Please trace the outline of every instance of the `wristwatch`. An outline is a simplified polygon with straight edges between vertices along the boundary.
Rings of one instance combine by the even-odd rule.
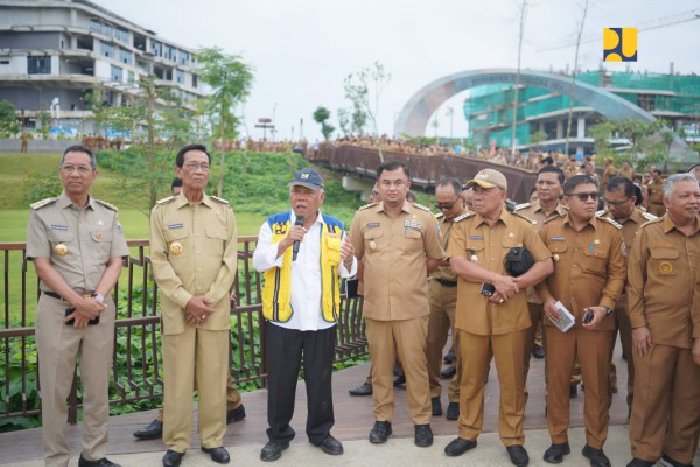
[[[99,303],[104,303],[105,299],[104,295],[100,293],[95,293],[93,296],[94,299]]]
[[[613,309],[611,308],[606,307],[605,310],[606,308],[606,316],[609,316],[613,311]]]

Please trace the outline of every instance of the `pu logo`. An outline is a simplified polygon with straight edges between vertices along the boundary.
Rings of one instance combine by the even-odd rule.
[[[603,54],[604,62],[637,62],[637,28],[603,28]]]

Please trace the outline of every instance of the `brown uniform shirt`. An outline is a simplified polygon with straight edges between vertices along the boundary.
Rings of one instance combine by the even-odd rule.
[[[455,219],[460,216],[451,219],[447,219],[441,212],[436,217],[441,233],[441,243],[444,251],[447,251],[451,235],[455,224]],[[456,281],[456,276],[449,266],[440,266],[433,271],[429,276],[435,279],[439,279]]]
[[[630,217],[623,222],[617,220],[615,221],[623,226],[621,230],[623,241],[625,264],[626,264],[633,241],[640,226],[651,220],[655,220],[657,217],[650,213],[635,207]],[[598,217],[614,220],[607,209],[596,213],[597,218]]]
[[[648,202],[651,204],[655,204],[659,205],[663,204],[663,182],[656,183],[652,182],[647,185],[647,190]]]
[[[460,217],[454,227],[447,253],[447,257],[462,257],[474,262],[484,268],[502,275],[506,275],[504,260],[506,253],[513,247],[525,247],[531,252],[535,262],[552,257],[528,221],[510,213],[503,209],[496,224],[492,227],[478,214],[470,212]],[[528,328],[532,324],[527,306],[525,289],[502,304],[488,302],[488,298],[480,293],[482,283],[468,281],[458,278],[458,283],[455,325],[457,329],[476,335],[501,335]]]
[[[204,195],[202,203],[190,204],[184,194],[163,199],[154,206],[150,219],[150,255],[155,279],[162,293],[161,309],[164,335],[182,334],[185,328],[184,309],[193,295],[204,294],[206,298],[213,300],[215,312],[200,324],[194,326],[212,330],[230,329],[230,308],[229,291],[235,275],[237,263],[237,239],[235,217],[228,202],[219,198]]]
[[[397,217],[390,217],[385,213],[384,202],[364,206],[357,212],[350,229],[350,240],[354,248],[356,257],[363,262],[364,301],[363,312],[365,317],[380,321],[408,320],[429,314],[427,277],[427,259],[444,259],[444,253],[440,241],[439,231],[434,215],[425,208],[406,202]]]
[[[625,268],[622,248],[622,239],[619,228],[605,220],[593,217],[579,233],[571,227],[568,215],[547,222],[539,234],[554,258],[554,272],[538,288],[541,298],[545,301],[550,298],[560,301],[575,317],[576,322],[575,326],[580,328],[584,308],[596,306],[614,308],[623,290],[625,281]],[[614,316],[609,315],[597,326],[597,330],[613,330],[615,325]],[[544,324],[554,326],[552,322],[547,319]]]
[[[117,214],[117,208],[110,204],[96,199],[90,196],[86,208],[81,211],[66,194],[62,193],[59,197],[46,199],[33,204],[28,225],[27,244],[27,258],[48,258],[53,266],[62,277],[68,286],[80,292],[93,292],[98,285],[106,269],[108,261],[113,257],[128,256],[129,252]],[[41,290],[50,291],[42,282]]]
[[[514,212],[528,219],[536,233],[540,232],[545,221],[550,218],[559,217],[566,215],[569,209],[563,204],[559,202],[551,213],[547,215],[540,205],[539,201],[535,201],[534,203],[526,203],[516,206]],[[534,288],[531,287],[527,289],[527,301],[530,303],[534,303],[541,304],[542,302],[539,297]]]
[[[618,174],[618,175],[623,176],[633,181],[636,175],[636,174],[635,170],[631,167],[627,169],[623,168],[619,169]]]
[[[670,217],[667,215],[659,219],[646,223],[640,228],[633,244],[629,259],[628,282],[628,310],[632,328],[648,327],[651,333],[653,343],[668,345],[686,349],[692,348],[692,338],[700,338],[700,218],[696,218],[693,236],[687,236],[676,229]]]

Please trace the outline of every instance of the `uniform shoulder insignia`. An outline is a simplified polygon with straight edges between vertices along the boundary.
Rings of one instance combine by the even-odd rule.
[[[374,203],[369,203],[362,206],[357,210],[364,210],[377,205],[379,204],[376,202]]]
[[[223,204],[228,205],[229,203],[227,200],[216,196],[210,196],[211,199],[216,202],[220,204]]]
[[[469,218],[475,215],[475,213],[471,211],[470,211],[462,214],[461,215],[454,218],[453,221],[455,223],[461,222],[461,221]]]
[[[596,211],[595,216],[599,218],[601,218],[607,215],[608,213],[608,211],[606,210],[598,210],[600,211]]]
[[[49,197],[51,198],[46,198],[31,204],[30,206],[33,210],[37,210],[49,205],[57,201],[59,199],[56,197]]]
[[[547,224],[558,219],[562,219],[564,217],[562,216],[550,216],[543,221],[543,224]]]
[[[427,207],[421,204],[417,203],[412,203],[413,206],[424,211],[428,212],[432,214],[432,211]]]
[[[651,221],[655,221],[659,219],[658,217],[648,212],[644,211],[642,214],[642,215],[646,220]]]
[[[99,200],[100,199],[95,199],[96,202],[105,207],[113,211],[118,212],[118,208],[114,205],[105,201]]]
[[[443,217],[443,213],[441,212],[437,213],[435,215],[436,220],[437,219],[441,219]]]
[[[157,206],[161,205],[165,205],[170,203],[174,201],[176,198],[176,196],[169,196],[157,201],[156,204]]]
[[[531,207],[531,203],[528,202],[526,203],[517,204],[514,208],[513,212],[516,212],[520,210],[526,209],[530,207]]]
[[[608,223],[613,226],[617,229],[619,230],[623,228],[623,226],[611,218],[609,217],[602,217],[598,216],[599,219]]]
[[[525,216],[525,215],[514,210],[511,214],[516,217],[520,219],[524,220],[529,224],[535,224],[536,222],[529,218]]]
[[[643,228],[647,226],[661,222],[662,222],[663,219],[660,217],[656,217],[655,219],[651,219],[641,225],[640,228]]]

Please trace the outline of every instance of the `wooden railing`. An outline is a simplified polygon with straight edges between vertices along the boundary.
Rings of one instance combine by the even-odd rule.
[[[128,242],[131,253],[125,261],[120,280],[112,293],[117,312],[115,324],[115,344],[113,354],[113,382],[109,392],[112,405],[162,398],[162,363],[159,343],[160,323],[157,287],[153,282],[147,240],[132,240]],[[0,418],[36,416],[40,410],[38,391],[40,387],[35,339],[35,314],[39,293],[36,275],[31,261],[27,261],[24,243],[0,243],[0,251],[3,256],[3,312],[0,321]],[[261,298],[261,275],[252,268],[252,256],[256,241],[256,237],[239,237],[238,267],[232,290],[237,298],[231,303],[230,366],[233,383],[263,387],[266,383],[265,355]],[[361,299],[343,299],[341,316],[337,328],[336,362],[342,362],[366,355],[367,351]],[[76,423],[81,396],[78,390],[76,370],[73,376],[73,383],[69,398],[69,422]]]

